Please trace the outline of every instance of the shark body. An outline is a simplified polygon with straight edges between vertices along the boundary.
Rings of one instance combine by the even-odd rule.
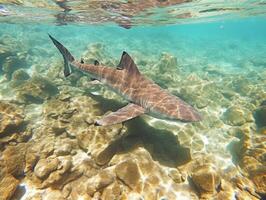
[[[163,89],[158,85],[141,74],[133,60],[126,52],[123,52],[120,62],[116,68],[109,67],[101,65],[97,62],[94,64],[85,64],[75,60],[68,50],[60,43],[56,39],[49,35],[49,36],[64,58],[64,73],[65,77],[69,76],[72,71],[72,67],[75,67],[89,74],[93,78],[101,82],[109,87],[129,101],[128,105],[116,111],[106,115],[101,119],[96,121],[94,125],[105,126],[120,123],[144,114],[148,114],[152,116],[160,119],[179,120],[187,122],[194,122],[202,120],[200,114],[191,106],[178,97],[173,95],[166,90]]]

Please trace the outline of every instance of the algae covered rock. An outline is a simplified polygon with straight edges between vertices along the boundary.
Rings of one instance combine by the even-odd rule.
[[[57,94],[58,94],[59,90],[58,89],[49,79],[39,76],[35,76],[26,81],[16,89],[17,97],[18,100],[24,103],[42,103],[46,100]]]
[[[106,47],[104,44],[100,43],[96,43],[89,46],[88,47],[87,52],[86,50],[82,56],[82,59],[83,57],[85,63],[94,63],[95,59],[96,60],[101,63],[103,63],[108,66],[115,66],[116,64],[112,58],[111,58],[109,53],[107,52]]]
[[[260,194],[266,195],[266,183],[265,185],[266,176],[265,157],[266,151],[265,146],[266,140],[265,136],[259,134],[255,134],[251,136],[251,132],[252,132],[251,128],[245,127],[244,129],[239,132],[240,136],[240,141],[238,142],[236,151],[238,155],[238,163],[247,177],[254,183],[256,192]]]
[[[193,173],[191,177],[193,182],[198,190],[201,196],[204,196],[209,194],[211,195],[215,193],[216,193],[216,189],[220,183],[220,177],[214,169],[207,165],[205,165],[196,169]]]
[[[13,72],[18,69],[22,68],[26,66],[26,60],[27,52],[20,48],[21,46],[18,45],[19,41],[15,41],[14,38],[11,37],[7,35],[4,35],[4,36],[0,38],[0,69],[1,73],[3,73],[7,79],[10,79],[12,75]]]
[[[26,65],[25,60],[24,54],[23,56],[22,54],[18,56],[10,56],[7,58],[6,59],[3,64],[2,67],[3,72],[5,73],[8,79],[10,79],[14,71],[15,71]]]
[[[56,158],[50,158],[52,157],[44,159],[39,160],[37,164],[34,169],[34,173],[37,177],[41,179],[45,179],[51,172],[56,170],[58,166],[59,162],[60,161]]]
[[[14,178],[12,175],[9,174],[3,177],[0,177],[0,199],[3,200],[7,200],[11,199],[16,190],[18,186],[20,181]]]
[[[239,107],[234,106],[229,108],[223,113],[222,119],[224,123],[233,126],[240,126],[244,124],[248,121],[250,121],[249,122],[253,120],[251,113],[251,112],[247,111],[249,110],[239,108]]]
[[[23,110],[14,105],[9,103],[5,101],[0,101],[0,138],[4,136],[9,135],[13,133],[20,132],[20,131],[23,127],[24,123],[24,115]]]
[[[160,72],[161,73],[169,73],[169,70],[176,70],[176,71],[178,70],[177,65],[177,58],[167,53],[162,53],[160,59],[159,63],[156,66]]]
[[[7,169],[7,172],[11,174],[15,177],[22,177],[20,176],[24,175],[25,161],[25,157],[28,146],[27,143],[21,143],[15,146],[8,146],[3,153],[3,159]]]
[[[266,105],[264,105],[255,110],[254,115],[255,121],[258,127],[259,128],[266,127]]]
[[[186,179],[185,175],[181,173],[176,169],[171,169],[168,174],[169,177],[172,178],[173,181],[177,183],[180,183],[185,181]]]
[[[259,193],[265,195],[266,195],[266,170],[265,168],[263,169],[259,172],[256,173],[252,178],[252,180],[254,183],[255,184],[257,193]]]
[[[29,74],[24,70],[23,69],[19,69],[15,71],[12,75],[12,80],[21,80],[19,81],[28,80],[30,78]]]
[[[123,181],[126,185],[132,189],[135,189],[139,181],[140,177],[140,173],[137,163],[132,160],[127,160],[117,165],[115,169],[115,172],[118,178]]]
[[[72,170],[72,162],[71,157],[60,157],[60,161],[56,169],[57,170],[52,171],[47,178],[48,179],[45,179],[41,186],[41,188],[51,187],[55,188],[62,189],[64,185],[73,180],[77,179],[81,174],[80,170],[73,168]]]
[[[114,174],[109,170],[104,170],[102,171],[96,175],[90,178],[87,183],[87,193],[92,196],[93,195],[98,191],[106,187],[114,182],[115,178]]]

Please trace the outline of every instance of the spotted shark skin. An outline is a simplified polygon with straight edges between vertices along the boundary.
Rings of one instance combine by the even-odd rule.
[[[101,119],[96,121],[94,125],[105,126],[120,123],[144,114],[147,114],[160,119],[178,120],[186,122],[194,122],[202,120],[200,114],[191,106],[178,97],[173,95],[140,73],[132,58],[125,52],[123,52],[120,62],[116,68],[109,67],[99,64],[96,65],[92,64],[85,64],[75,60],[68,50],[60,43],[56,39],[49,35],[49,36],[55,45],[59,50],[63,56],[64,60],[64,73],[66,77],[70,75],[72,71],[72,67],[74,67],[89,74],[93,78],[106,85],[131,103],[115,112],[110,113],[106,115]]]

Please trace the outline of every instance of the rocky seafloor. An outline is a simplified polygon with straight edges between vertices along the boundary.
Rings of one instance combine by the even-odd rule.
[[[159,120],[146,116],[137,118],[123,124],[105,127],[94,127],[94,120],[99,118],[107,112],[116,110],[126,104],[124,100],[103,86],[94,85],[86,75],[76,71],[68,78],[63,78],[61,57],[55,54],[56,58],[49,63],[36,62],[37,58],[30,56],[31,52],[15,39],[3,34],[0,39],[0,65],[1,69],[0,98],[0,199],[47,200],[63,200],[92,199],[96,200],[141,199],[149,200],[162,199],[224,199],[253,200],[266,198],[266,72],[263,67],[254,71],[252,62],[245,63],[242,73],[231,73],[218,66],[207,65],[201,71],[195,66],[184,66],[179,59],[169,53],[162,53],[160,57],[147,59],[144,55],[137,55],[135,59],[142,73],[154,80],[160,85],[191,104],[199,110],[203,117],[200,123],[176,123]],[[83,53],[84,62],[90,63],[97,59],[102,63],[115,67],[119,58],[110,57],[103,44],[91,44]]]

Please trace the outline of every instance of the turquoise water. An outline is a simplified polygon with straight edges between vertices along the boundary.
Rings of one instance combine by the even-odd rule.
[[[111,57],[119,58],[121,53],[124,49],[132,54],[143,54],[149,57],[157,57],[163,52],[168,52],[175,55],[179,59],[193,60],[198,58],[201,62],[212,63],[226,62],[239,67],[239,62],[244,62],[252,60],[262,60],[265,50],[266,31],[265,18],[261,17],[235,20],[227,20],[209,23],[204,23],[177,25],[170,25],[161,27],[139,26],[128,30],[120,27],[108,25],[107,26],[93,25],[84,26],[80,25],[76,26],[72,25],[67,26],[31,25],[30,24],[20,25],[1,24],[1,35],[7,34],[12,37],[21,39],[18,40],[25,45],[28,50],[32,42],[34,49],[46,49],[48,56],[52,56],[55,52],[51,50],[52,46],[47,40],[47,32],[58,39],[69,48],[71,52],[79,58],[89,45],[96,43],[103,43]]]
[[[116,24],[96,24],[72,23],[61,27],[50,23],[10,23],[6,20],[0,24],[0,117],[0,154],[4,164],[0,165],[2,172],[0,176],[0,191],[3,199],[157,199],[264,199],[265,195],[266,115],[266,21],[264,15],[244,17],[220,17],[216,20],[202,20],[191,23],[160,25],[142,24],[126,29]],[[198,110],[204,118],[200,123],[186,123],[161,120],[145,115],[121,124],[108,127],[94,127],[93,121],[100,118],[108,111],[115,111],[128,103],[105,86],[93,86],[87,75],[77,72],[67,78],[63,77],[63,59],[48,37],[48,33],[60,41],[78,60],[82,58],[89,63],[96,59],[102,64],[112,67],[117,65],[123,51],[128,52],[135,61],[141,73],[145,75],[173,94],[179,96]],[[10,184],[10,188],[5,187]]]

